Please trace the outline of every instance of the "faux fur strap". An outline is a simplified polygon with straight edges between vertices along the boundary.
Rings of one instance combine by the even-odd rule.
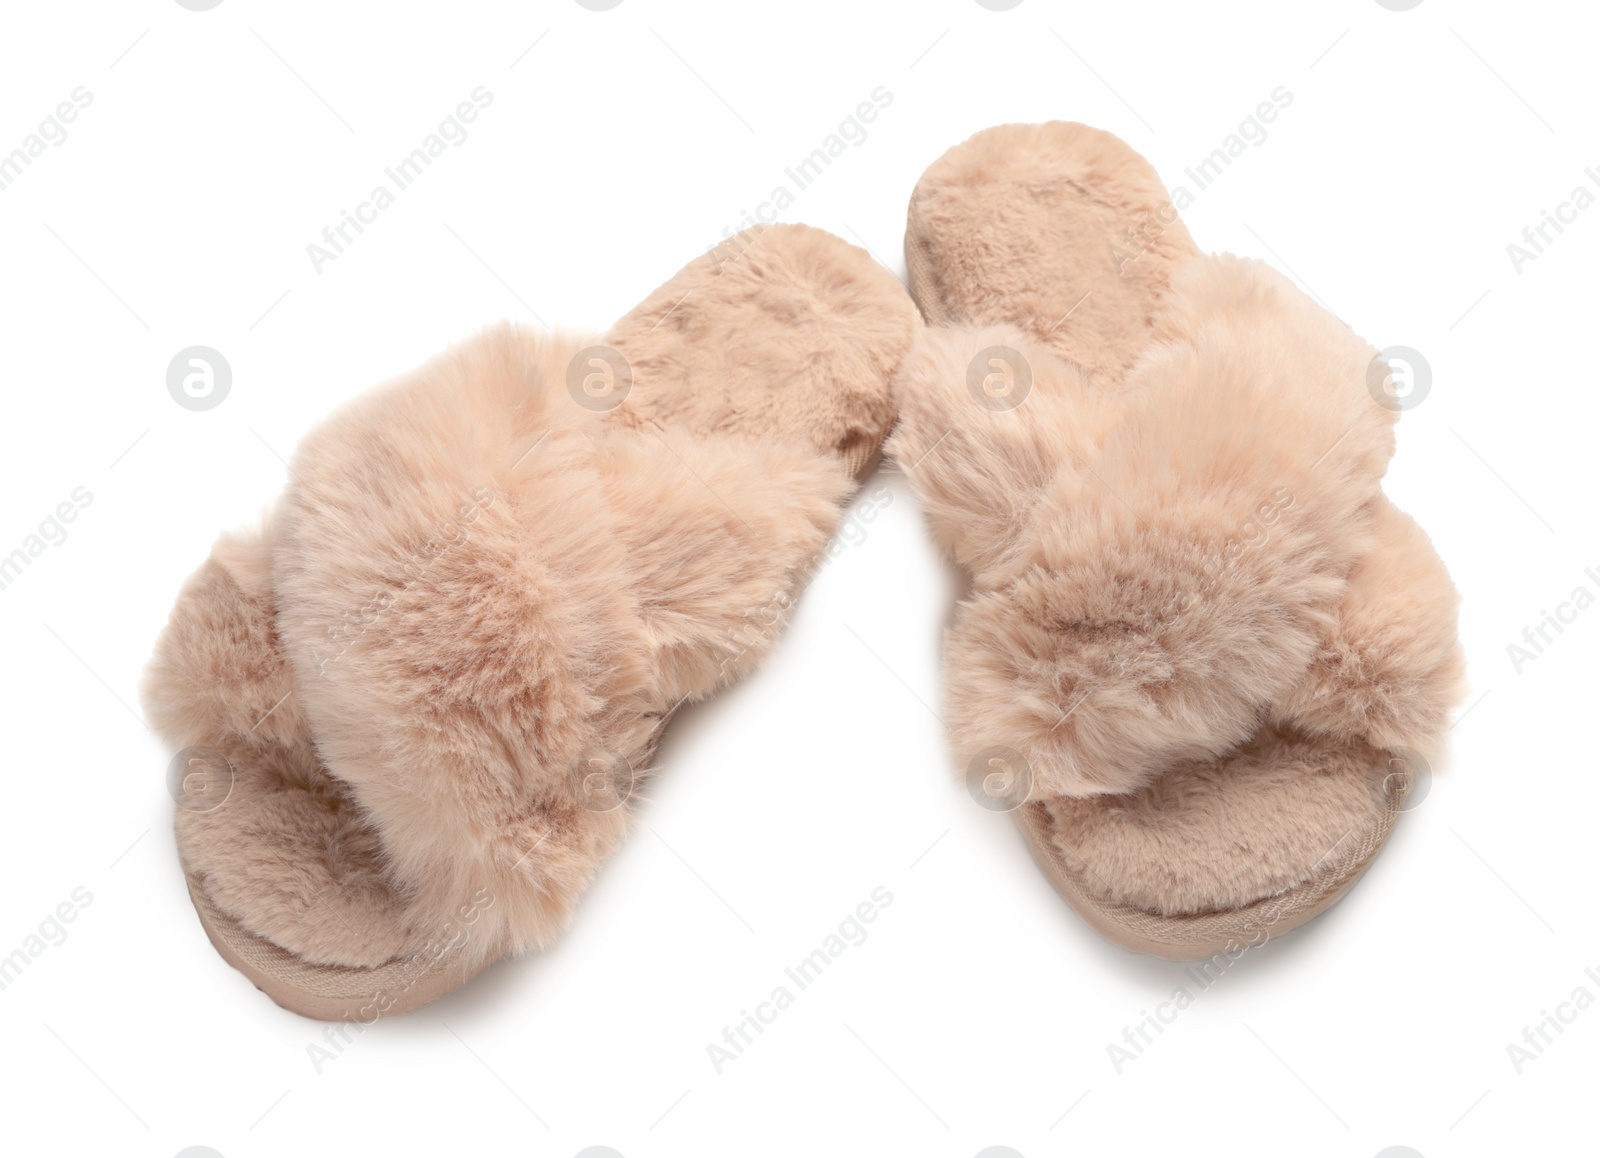
[[[409,378],[360,399],[305,438],[279,511],[274,571],[279,629],[321,757],[371,816],[400,891],[442,916],[487,889],[512,950],[546,943],[595,867],[623,835],[633,782],[644,775],[664,716],[747,670],[770,649],[800,583],[827,543],[850,483],[839,463],[806,446],[618,426],[569,403],[564,368],[589,339],[543,339],[501,330],[459,347]],[[744,614],[764,608],[761,634],[741,634]]]
[[[1336,638],[1348,578],[1375,545],[1373,514],[1393,442],[1393,412],[1374,404],[1365,384],[1373,350],[1274,271],[1255,261],[1202,257],[1177,270],[1150,344],[1122,381],[1099,382],[1012,331],[958,329],[929,335],[907,364],[903,421],[892,448],[924,496],[940,538],[974,573],[975,593],[959,614],[950,636],[948,720],[963,756],[997,745],[1021,752],[1041,793],[1076,795],[1133,791],[1178,760],[1217,757],[1247,740],[1276,704],[1317,695],[1305,689],[1314,660]],[[970,359],[1010,342],[1030,371],[1031,392],[998,413],[966,388]]]

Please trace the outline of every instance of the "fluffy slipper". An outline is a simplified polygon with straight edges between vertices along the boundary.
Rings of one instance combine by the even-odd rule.
[[[819,230],[789,225],[745,233],[688,265],[599,340],[549,336],[502,324],[348,405],[304,438],[287,489],[261,531],[224,537],[181,592],[146,679],[145,701],[158,729],[180,751],[173,772],[179,850],[196,908],[217,950],[283,1007],[324,1020],[370,1020],[434,1000],[503,955],[544,947],[559,932],[597,866],[627,832],[630,802],[670,713],[750,670],[765,654],[895,416],[890,382],[920,323],[901,286],[866,254]]]
[[[1432,759],[1460,693],[1464,666],[1456,634],[1457,594],[1425,535],[1380,492],[1398,414],[1368,384],[1383,377],[1374,349],[1262,262],[1199,253],[1150,166],[1116,137],[1078,124],[991,128],[951,150],[927,170],[911,198],[906,249],[914,298],[931,325],[902,370],[901,418],[889,450],[919,490],[939,544],[973,576],[947,638],[946,722],[976,797],[993,808],[1013,809],[1043,869],[1094,927],[1121,945],[1178,960],[1232,952],[1302,923],[1335,902],[1367,868],[1403,809],[1419,763]]]

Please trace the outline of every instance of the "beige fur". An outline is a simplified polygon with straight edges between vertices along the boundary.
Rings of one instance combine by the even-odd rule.
[[[219,748],[234,768],[234,792],[220,809],[178,812],[178,839],[186,867],[231,919],[313,965],[372,968],[419,950],[474,909],[472,937],[456,968],[544,945],[560,930],[599,862],[626,834],[630,810],[585,808],[573,772],[618,759],[642,777],[668,715],[752,669],[762,658],[894,415],[889,383],[917,325],[905,292],[863,252],[807,227],[777,227],[740,237],[686,267],[603,339],[540,335],[508,324],[493,328],[342,409],[303,439],[286,492],[261,532],[224,537],[181,594],[148,675],[144,697],[158,729],[175,745]],[[632,364],[634,391],[616,411],[594,413],[568,396],[567,367],[579,350],[603,340]]]
[[[913,194],[906,242],[914,294],[932,324],[901,370],[902,416],[888,449],[919,489],[939,544],[972,572],[973,587],[948,632],[946,714],[960,765],[989,747],[1013,748],[1024,759],[1062,861],[1089,874],[1103,900],[1168,915],[1231,909],[1297,887],[1343,835],[1372,829],[1388,804],[1386,748],[1436,752],[1464,673],[1455,627],[1456,593],[1424,534],[1383,497],[1379,484],[1393,449],[1395,412],[1375,404],[1366,384],[1374,349],[1262,262],[1198,254],[1148,165],[1109,133],[1059,123],[987,129],[932,165]],[[968,363],[995,345],[1019,351],[1032,371],[1032,391],[1013,410],[989,410],[968,392]]]
[[[1385,790],[1387,755],[1365,744],[1339,744],[1289,731],[1263,729],[1220,758],[1175,762],[1147,786],[1127,794],[1091,796],[1052,795],[1039,802],[1049,815],[1054,843],[1068,864],[1081,870],[1106,898],[1159,914],[1188,914],[1240,908],[1262,898],[1282,896],[1302,884],[1314,866],[1337,860],[1352,837],[1376,827],[1389,802]]]

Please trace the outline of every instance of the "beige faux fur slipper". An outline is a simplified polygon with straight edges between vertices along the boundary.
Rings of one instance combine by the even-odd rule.
[[[1123,946],[1179,960],[1236,952],[1306,921],[1336,901],[1366,869],[1404,808],[1419,766],[1434,758],[1463,684],[1454,587],[1424,533],[1381,494],[1397,413],[1375,350],[1262,262],[1199,252],[1151,167],[1116,137],[1079,124],[991,128],[949,151],[926,171],[911,199],[906,247],[913,295],[930,325],[902,369],[901,418],[889,450],[920,492],[939,544],[973,577],[948,635],[945,718],[977,799],[1015,814],[1045,872],[1096,929]]]
[[[689,264],[600,339],[548,336],[506,323],[346,406],[303,439],[287,489],[261,531],[224,536],[179,596],[147,677],[144,699],[158,729],[180,752],[173,765],[179,851],[201,922],[220,953],[282,1006],[317,1019],[368,1021],[434,1000],[503,955],[541,948],[559,932],[599,863],[626,834],[632,797],[671,712],[751,670],[764,655],[895,417],[890,382],[920,323],[902,287],[864,252],[814,228],[782,225],[744,233]]]

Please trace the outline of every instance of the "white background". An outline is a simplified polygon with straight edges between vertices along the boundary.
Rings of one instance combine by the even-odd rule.
[[[1519,1075],[1505,1048],[1596,972],[1594,697],[1600,610],[1587,611],[1519,674],[1506,649],[1600,565],[1594,522],[1596,208],[1517,272],[1505,248],[1600,166],[1588,6],[1424,2],[1404,13],[1374,3],[1049,4],[990,12],[971,0],[688,5],[636,0],[596,13],[567,0],[437,5],[230,0],[199,14],[166,0],[93,3],[7,5],[0,37],[0,150],[10,151],[80,84],[94,102],[0,197],[0,310],[5,368],[0,554],[8,553],[80,485],[94,501],[0,598],[11,797],[0,821],[0,956],[18,947],[80,885],[94,900],[0,997],[0,1099],[6,1152],[159,1156],[206,1144],[227,1157],[441,1152],[558,1155],[605,1143],[625,1155],[951,1155],[1003,1144],[1023,1154],[1371,1155],[1403,1143],[1426,1157],[1576,1152],[1592,1143],[1600,1010],[1587,1010]],[[633,841],[602,871],[565,939],[542,957],[502,964],[442,1002],[368,1030],[317,1073],[306,1052],[323,1027],[278,1009],[210,949],[185,893],[173,843],[164,746],[139,720],[138,677],[177,590],[221,529],[250,522],[279,490],[296,440],[336,404],[498,318],[602,329],[752,209],[878,85],[894,102],[784,215],[865,244],[899,274],[906,198],[923,168],[969,133],[998,122],[1072,118],[1115,130],[1175,185],[1279,85],[1294,102],[1185,214],[1201,246],[1259,256],[1288,272],[1374,344],[1422,350],[1434,374],[1431,394],[1403,417],[1388,493],[1427,527],[1460,586],[1473,689],[1447,764],[1354,893],[1312,925],[1249,954],[1119,1075],[1106,1047],[1185,979],[1181,967],[1123,953],[1093,935],[1036,871],[1009,817],[978,809],[950,771],[939,719],[940,640],[959,582],[934,554],[905,480],[880,471],[893,502],[815,580],[778,652],[756,677],[672,725]],[[480,84],[495,98],[470,132],[337,260],[316,273],[304,249]],[[705,1049],[880,884],[895,900],[837,964],[719,1076]],[[194,343],[223,351],[235,380],[221,407],[192,414],[166,393],[168,360]]]

